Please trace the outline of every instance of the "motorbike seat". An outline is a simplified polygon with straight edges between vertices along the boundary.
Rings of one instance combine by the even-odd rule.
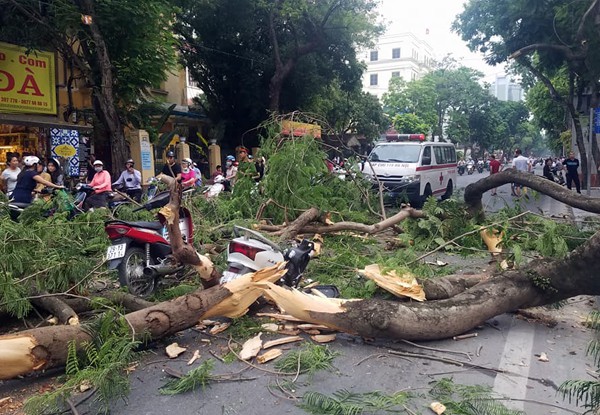
[[[127,221],[117,220],[114,220],[106,222],[107,225],[116,223],[117,224],[122,224],[127,225],[133,227],[137,227],[154,230],[159,230],[163,228],[163,226],[160,222],[154,221]]]

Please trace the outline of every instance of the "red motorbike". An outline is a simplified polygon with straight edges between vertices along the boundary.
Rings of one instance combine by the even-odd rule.
[[[134,221],[110,220],[105,223],[105,230],[111,242],[106,254],[109,269],[117,269],[120,284],[127,287],[130,293],[142,297],[146,297],[153,293],[160,279],[165,276],[176,274],[184,269],[171,258],[172,252],[165,223],[159,220],[155,221]],[[193,243],[193,225],[191,215],[188,209],[180,207],[179,218],[179,223],[184,243]],[[169,192],[164,192],[157,195],[137,210],[145,209],[149,211],[165,206],[169,201]]]

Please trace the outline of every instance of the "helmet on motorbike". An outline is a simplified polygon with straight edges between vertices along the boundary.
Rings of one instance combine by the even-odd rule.
[[[167,159],[168,158],[173,157],[175,157],[175,155],[173,151],[168,151],[166,154]]]
[[[125,164],[128,165],[126,164],[131,164],[133,168],[134,164],[135,164],[133,159],[128,159]]]
[[[232,155],[228,155],[226,158],[226,161],[234,161],[235,159],[236,158]]]
[[[186,163],[191,167],[193,165],[193,161],[189,158],[185,158],[181,161],[184,163]]]
[[[99,160],[95,160],[93,163],[93,166],[103,166],[103,162]]]
[[[24,165],[29,167],[40,162],[40,159],[36,156],[25,156],[23,160]]]

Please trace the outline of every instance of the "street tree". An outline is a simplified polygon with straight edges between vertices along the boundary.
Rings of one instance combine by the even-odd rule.
[[[315,95],[326,93],[328,85],[336,81],[344,92],[358,91],[363,68],[357,56],[357,48],[366,47],[382,29],[376,22],[375,0],[354,0],[348,1],[330,0],[318,2],[282,0],[258,1],[180,0],[181,12],[177,17],[176,31],[183,39],[181,50],[184,62],[204,93],[204,105],[212,122],[224,125],[224,139],[234,140],[267,118],[270,112],[288,112],[308,107]]]
[[[396,115],[393,119],[393,125],[396,131],[407,134],[427,134],[429,129],[426,123],[424,123],[418,115],[411,113],[405,113]]]
[[[488,63],[493,65],[513,60],[521,67],[527,70],[545,85],[553,99],[559,103],[570,117],[575,134],[575,140],[581,156],[582,171],[585,177],[588,169],[587,156],[580,117],[588,115],[579,112],[574,103],[575,96],[581,98],[586,90],[589,91],[592,107],[597,106],[600,74],[600,38],[597,34],[600,23],[600,2],[596,0],[586,0],[566,3],[560,0],[553,0],[542,4],[534,0],[528,0],[520,2],[498,2],[491,0],[471,0],[466,4],[462,13],[458,15],[453,25],[454,30],[460,34],[471,50],[478,50],[484,54]],[[559,89],[555,83],[557,75],[561,72],[565,73],[569,83],[566,92]],[[600,165],[600,154],[595,137],[592,136],[592,151],[596,165]]]
[[[175,11],[169,0],[118,1],[110,0],[71,0],[67,1],[9,0],[0,0],[0,40],[12,42],[16,39],[18,43],[31,49],[54,49],[72,70],[67,86],[69,92],[77,85],[84,85],[91,88],[94,113],[101,125],[110,143],[113,166],[123,166],[129,154],[124,128],[129,122],[128,115],[148,99],[149,89],[158,85],[166,79],[169,70],[176,70],[175,41],[169,20]],[[65,113],[73,110],[71,101]]]

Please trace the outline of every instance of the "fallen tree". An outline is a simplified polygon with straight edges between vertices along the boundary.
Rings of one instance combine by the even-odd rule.
[[[542,260],[533,261],[519,270],[509,270],[486,276],[461,277],[455,276],[443,277],[430,284],[425,284],[425,292],[431,301],[409,303],[371,299],[359,300],[325,299],[274,285],[284,271],[274,268],[247,275],[230,283],[202,290],[125,315],[133,336],[139,337],[145,334],[154,339],[166,336],[195,325],[199,319],[214,316],[236,317],[245,313],[248,306],[263,293],[277,303],[285,312],[303,320],[361,336],[413,340],[430,340],[446,338],[463,333],[481,324],[493,316],[523,308],[553,303],[577,295],[600,295],[600,283],[593,278],[600,270],[600,263],[596,259],[600,251],[600,231],[565,258],[549,262]],[[0,337],[0,379],[7,379],[20,375],[61,365],[66,362],[68,342],[74,341],[79,348],[91,337],[81,326],[55,326],[38,328]],[[211,263],[183,242],[177,226],[180,196],[177,188],[173,187],[170,203],[160,211],[167,220],[175,257],[179,261],[192,264],[208,285],[214,283],[215,273]],[[498,186],[500,182],[495,181],[487,186]]]
[[[600,213],[600,200],[596,198],[591,198],[577,193],[543,177],[528,173],[524,173],[511,168],[502,171],[496,174],[490,175],[474,183],[468,185],[465,190],[464,199],[470,214],[474,216],[481,216],[483,211],[482,198],[484,193],[492,189],[508,183],[513,183],[522,185],[547,195],[559,201],[576,208],[594,213]]]

